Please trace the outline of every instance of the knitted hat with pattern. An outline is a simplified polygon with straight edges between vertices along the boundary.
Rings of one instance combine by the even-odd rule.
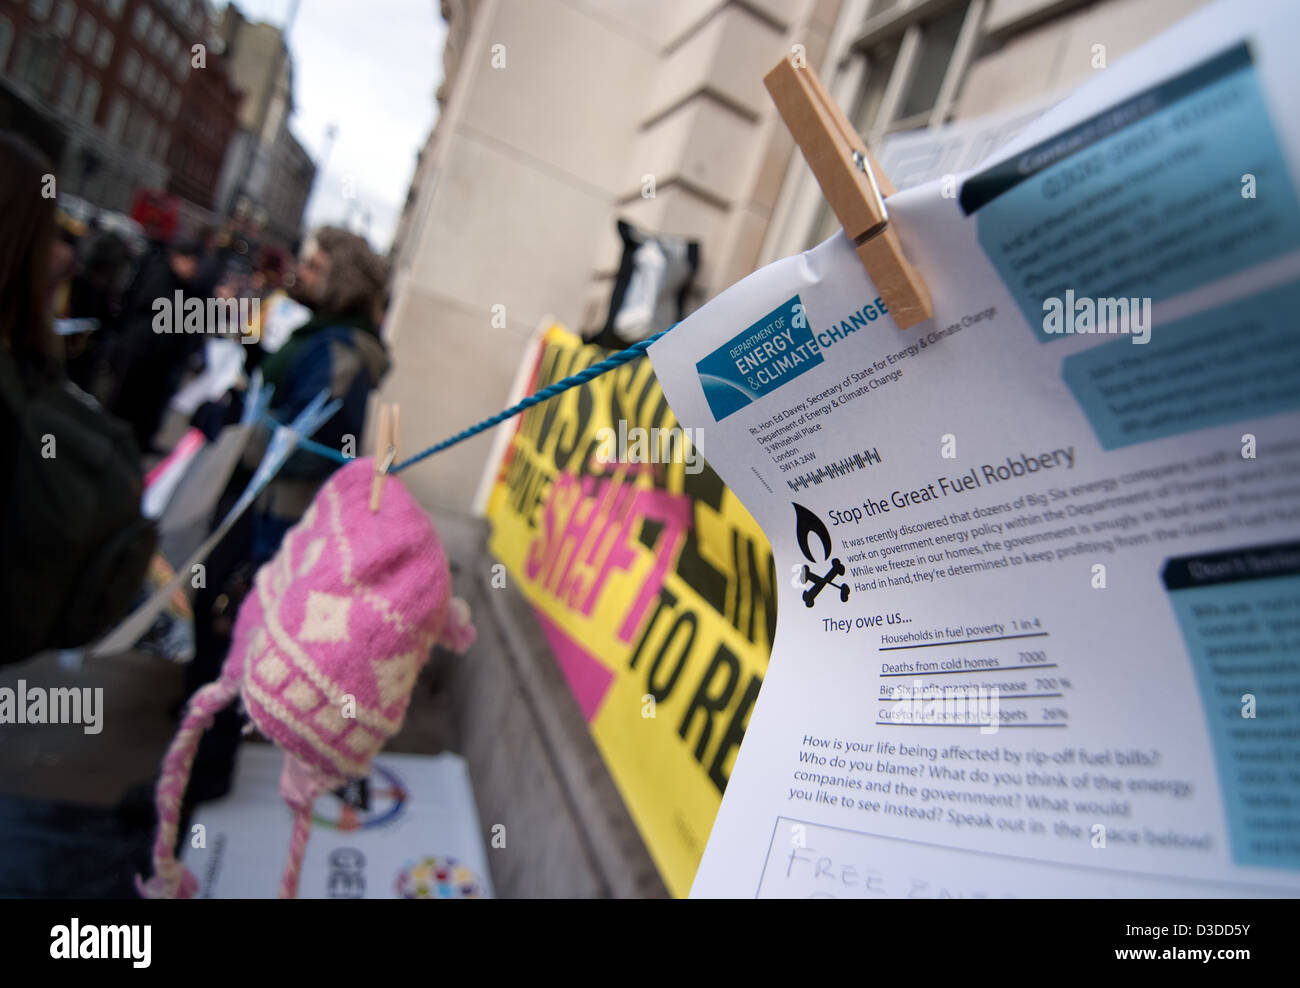
[[[373,757],[402,724],[414,683],[434,643],[463,653],[476,638],[465,602],[452,596],[448,564],[431,521],[394,476],[386,476],[379,512],[368,510],[373,461],[367,457],[347,463],[325,484],[302,519],[286,535],[275,557],[259,570],[238,614],[231,649],[219,678],[193,695],[182,724],[165,757],[156,793],[159,827],[153,850],[154,878],[135,881],[141,895],[154,898],[193,897],[198,881],[173,856],[181,804],[200,737],[218,712],[238,696],[259,730],[286,751],[279,789],[294,815],[289,857],[280,885],[280,897],[295,896],[315,797],[368,774]]]

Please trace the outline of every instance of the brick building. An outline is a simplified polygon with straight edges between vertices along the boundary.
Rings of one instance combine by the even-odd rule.
[[[191,45],[208,40],[210,15],[203,0],[6,0],[0,6],[0,74],[12,98],[62,132],[64,140],[56,163],[60,193],[72,193],[106,209],[127,211],[138,188],[169,188],[169,167],[186,87],[191,80]],[[227,96],[200,120],[184,119],[185,160],[205,160],[222,138],[219,128]],[[206,182],[184,174],[178,179],[192,194],[205,195]],[[206,78],[193,82],[207,90],[221,83]],[[195,151],[195,132],[202,132],[202,154]]]
[[[171,145],[167,158],[169,171],[168,190],[206,210],[215,210],[218,183],[231,139],[236,130],[238,114],[243,95],[230,80],[223,56],[209,46],[205,53],[206,65],[203,71],[190,71],[182,89],[179,112],[173,124]]]

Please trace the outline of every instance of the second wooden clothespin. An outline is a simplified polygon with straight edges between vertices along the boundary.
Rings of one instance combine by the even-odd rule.
[[[803,153],[824,194],[900,330],[933,316],[931,296],[919,272],[904,256],[897,232],[891,227],[884,199],[895,191],[838,105],[831,99],[812,67],[798,67],[789,55],[765,76],[764,82],[789,131]]]
[[[379,421],[376,435],[374,461],[374,470],[369,507],[372,513],[378,512],[384,480],[397,455],[398,443],[398,406],[394,404],[380,404],[379,409]]]

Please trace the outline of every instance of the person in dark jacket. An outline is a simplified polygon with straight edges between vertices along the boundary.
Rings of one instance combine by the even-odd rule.
[[[68,380],[63,363],[63,349],[52,328],[53,302],[50,287],[54,271],[55,200],[41,193],[53,172],[51,162],[23,137],[0,129],[0,630],[0,663],[25,660],[45,650],[85,646],[126,614],[155,544],[153,528],[138,514],[142,483],[138,454],[124,425],[107,417],[97,403]]]
[[[118,380],[116,393],[111,408],[112,413],[130,423],[138,446],[148,453],[170,399],[175,392],[190,358],[202,346],[202,336],[183,332],[155,333],[156,300],[163,299],[170,304],[176,291],[186,292],[198,268],[199,246],[191,241],[181,241],[169,248],[146,255],[124,302],[119,339],[119,353],[115,363]]]
[[[55,201],[37,195],[42,174],[48,174],[52,165],[37,149],[18,136],[0,130],[0,205],[5,206],[0,215],[4,236],[0,238],[0,358],[12,361],[22,378],[55,379],[60,373],[61,346],[52,329],[49,307],[55,231]],[[7,405],[0,402],[0,461],[6,466],[0,473],[0,508],[10,511],[9,492],[12,476],[10,468],[18,447],[17,423]]]
[[[108,395],[111,383],[111,369],[108,365],[108,342],[111,329],[117,323],[120,313],[121,278],[129,270],[129,255],[125,243],[116,234],[100,229],[87,234],[83,261],[71,281],[65,316],[80,323],[89,324],[89,330],[69,341],[65,362],[69,377],[80,387],[102,402]]]

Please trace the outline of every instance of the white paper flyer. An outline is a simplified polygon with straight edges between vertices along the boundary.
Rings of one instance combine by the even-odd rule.
[[[1300,895],[1300,204],[1300,124],[1290,95],[1300,91],[1300,66],[1288,44],[1300,34],[1300,8],[1239,2],[1209,7],[1109,69],[1030,126],[993,161],[960,176],[952,199],[934,182],[891,198],[891,219],[934,296],[935,318],[900,333],[844,236],[766,268],[726,291],[649,350],[659,379],[680,422],[702,429],[709,460],[770,536],[777,561],[779,622],[772,657],[691,894],[701,896],[963,897]]]

